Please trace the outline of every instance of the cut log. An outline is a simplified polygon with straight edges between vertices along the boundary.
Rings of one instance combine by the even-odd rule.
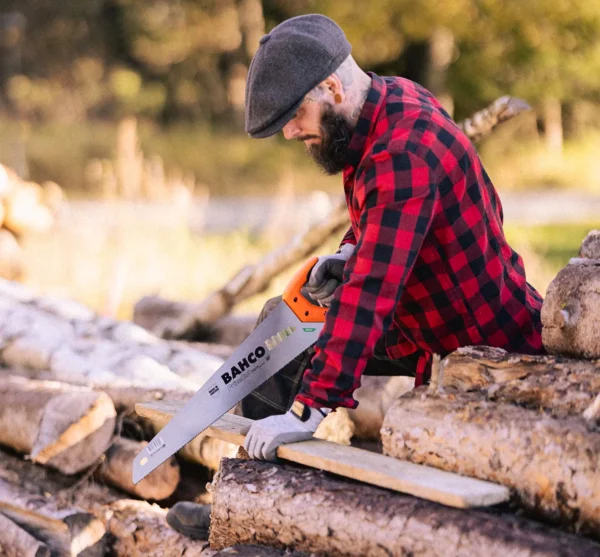
[[[195,541],[175,531],[168,526],[165,519],[167,510],[143,501],[121,500],[112,504],[107,508],[110,515],[107,525],[108,532],[113,535],[115,539],[112,549],[112,555],[119,557],[146,556],[163,557],[206,557],[215,553],[208,548],[208,541]]]
[[[458,126],[467,136],[471,141],[476,142],[493,131],[496,126],[532,108],[524,100],[514,97],[504,96],[497,99],[485,109],[477,112],[470,117],[459,123]]]
[[[581,258],[600,259],[600,230],[591,230],[588,234],[582,243],[580,249],[579,254]]]
[[[588,259],[582,258],[574,260],[560,271],[548,287],[541,314],[543,328],[542,337],[545,348],[551,353],[562,354],[591,359],[600,358],[600,259]]]
[[[456,388],[463,391],[474,390],[483,390],[489,400],[513,403],[536,410],[542,409],[555,417],[580,416],[589,408],[600,393],[600,361],[577,360],[559,356],[535,356],[510,353],[498,348],[479,346],[461,348],[446,357],[443,362],[444,370],[443,388]],[[590,424],[595,425],[596,418],[589,416]]]
[[[600,434],[589,431],[582,418],[555,419],[542,413],[502,403],[486,401],[483,393],[428,393],[421,388],[398,399],[387,413],[382,431],[383,446],[385,454],[401,459],[499,483],[512,489],[525,507],[551,521],[597,536],[600,523],[600,475],[598,456],[600,449]]]
[[[192,555],[208,557],[215,552],[207,549],[204,554],[196,551],[207,543],[193,541],[169,528],[164,520],[167,510],[141,501],[124,500],[121,493],[107,486],[90,480],[83,482],[64,476],[54,470],[34,465],[0,450],[0,479],[17,482],[30,492],[36,494],[36,501],[52,503],[53,500],[62,509],[75,507],[96,517],[106,528],[110,536],[110,555],[117,557],[139,557],[143,556],[164,557],[177,557]],[[91,557],[97,554],[91,553]]]
[[[31,182],[20,182],[17,186],[11,189],[4,200],[5,211],[4,226],[16,235],[20,235],[30,232],[42,232],[47,231],[54,225],[55,219],[50,209],[44,205],[43,198],[43,189],[38,184]]]
[[[380,440],[380,431],[386,412],[394,400],[414,387],[414,378],[403,377],[363,376],[361,380],[361,387],[355,391],[354,397],[358,402],[358,408],[347,411],[354,424],[354,436],[359,439],[366,440]]]
[[[277,456],[282,459],[335,473],[356,480],[407,493],[452,506],[464,508],[496,504],[508,500],[508,489],[490,483],[445,473],[436,469],[393,460],[382,455],[318,439],[313,439],[305,442],[283,445],[278,448]],[[230,414],[226,414],[203,432],[203,435],[212,436],[239,446],[243,445],[246,433],[253,421],[246,418]],[[179,403],[170,403],[166,402],[141,404],[136,406],[136,411],[147,418],[162,419],[167,421],[183,406]]]
[[[50,557],[50,551],[47,545],[41,542],[0,512],[0,554],[9,557]]]
[[[69,300],[61,300],[48,297],[37,297],[29,290],[15,283],[0,279],[0,320],[4,325],[0,330],[0,365],[11,368],[22,368],[51,373],[54,379],[100,386],[110,385],[116,386],[171,389],[195,392],[223,362],[222,358],[206,353],[182,342],[169,342],[159,339],[140,327],[130,323],[99,317],[86,307]]]
[[[322,472],[256,461],[224,460],[212,484],[213,498],[210,535],[211,548],[219,549],[237,544],[260,544],[332,556],[395,556],[460,557],[484,555],[490,557],[578,557],[600,555],[600,546],[590,541],[555,531],[524,519],[479,511],[463,511],[365,485],[336,479]]]
[[[11,280],[20,280],[23,274],[24,264],[23,251],[17,240],[11,232],[5,229],[0,228],[0,278]]]
[[[15,485],[0,479],[0,511],[49,547],[54,555],[69,557],[79,556],[84,557],[104,557],[107,547],[106,531],[103,523],[92,515],[77,508],[57,505],[54,499],[45,497],[25,490]]]
[[[136,485],[132,483],[133,459],[147,446],[147,442],[139,442],[118,437],[106,452],[106,459],[99,467],[96,472],[96,477],[127,492],[143,499],[162,500],[172,496],[180,480],[179,466],[174,456],[168,459],[165,464],[152,472]]]
[[[35,462],[54,467],[66,474],[74,474],[94,464],[110,445],[115,423],[116,412],[113,403],[106,394],[81,387],[74,387],[54,382],[27,380],[23,378],[3,375],[0,379],[0,442],[28,455]]]

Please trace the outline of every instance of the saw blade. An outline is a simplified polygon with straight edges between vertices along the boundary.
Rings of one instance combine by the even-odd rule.
[[[226,361],[193,396],[173,418],[135,458],[133,469],[133,482],[137,483],[182,447],[203,431],[284,366],[316,341],[323,326],[323,322],[301,322],[285,302],[281,302],[257,327]]]

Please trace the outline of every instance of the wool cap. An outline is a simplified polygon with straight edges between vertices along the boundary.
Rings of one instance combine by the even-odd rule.
[[[351,45],[347,40],[343,31],[332,19],[319,14],[309,14],[295,17],[284,21],[260,39],[258,49],[250,65],[246,86],[245,111],[245,130],[252,138],[263,138],[276,134],[293,118],[305,95],[334,72],[351,53]]]

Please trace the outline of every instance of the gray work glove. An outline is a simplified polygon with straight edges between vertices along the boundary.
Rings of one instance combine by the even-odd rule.
[[[355,246],[351,244],[344,244],[340,249],[338,253],[332,255],[319,257],[317,262],[311,271],[308,281],[302,290],[302,293],[323,307],[328,307],[333,297],[335,291],[342,281],[344,268],[345,264],[352,254],[354,250]]]
[[[280,445],[307,440],[311,438],[321,422],[332,409],[327,408],[315,409],[296,401],[288,412],[282,415],[271,416],[254,422],[250,428],[245,439],[244,447],[251,458],[265,460],[276,460],[277,449]]]

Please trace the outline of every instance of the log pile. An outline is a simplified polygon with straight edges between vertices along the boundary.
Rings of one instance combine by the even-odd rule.
[[[211,520],[210,545],[216,549],[236,544],[259,544],[325,555],[364,556],[396,556],[409,555],[433,557],[469,556],[474,555],[528,557],[578,557],[599,555],[600,545],[587,540],[559,532],[513,515],[459,510],[359,483],[349,483],[320,472],[285,465],[232,459],[223,461],[218,475],[213,482],[213,506]]]
[[[492,509],[456,509],[297,466],[231,459],[235,446],[201,435],[135,487],[131,482],[132,460],[162,424],[133,416],[134,404],[151,400],[187,400],[231,352],[231,348],[162,339],[135,325],[101,318],[74,302],[39,297],[15,283],[0,281],[0,445],[0,554],[44,557],[48,555],[153,555],[164,557],[231,555],[366,555],[563,557],[600,555],[600,474],[597,456],[600,452],[599,231],[585,239],[579,255],[552,283],[544,309],[544,341],[550,355],[526,356],[488,347],[466,347],[454,352],[437,365],[434,386],[411,391],[404,378],[364,377],[356,412],[335,412],[319,434],[345,443],[352,436],[383,441],[383,451],[390,456],[502,484],[512,489],[512,502]],[[237,300],[261,289],[279,270],[276,256],[251,270],[244,270],[203,304],[180,306],[164,320],[160,313],[170,305],[149,305],[147,326],[165,337],[189,338],[190,331],[207,328],[212,336]],[[164,520],[168,507],[179,500],[199,500],[198,477],[206,478],[221,464],[210,488],[213,503],[210,540],[192,541],[169,528]],[[485,113],[464,124],[474,137],[523,108],[516,104],[498,102]],[[250,331],[254,323],[248,319],[241,328],[225,326],[223,331]],[[294,252],[300,258],[313,238]]]
[[[550,284],[548,288],[542,312],[543,334],[543,342],[549,353],[566,354],[591,359],[600,357],[600,231],[596,230],[591,232],[583,242],[580,251],[580,257],[572,259]]]
[[[42,185],[20,179],[11,169],[0,164],[0,277],[12,280],[17,280],[22,276],[23,268],[21,249],[18,240],[24,235],[31,232],[45,232],[51,229],[64,203],[64,195],[62,190],[55,182],[46,182]]]

